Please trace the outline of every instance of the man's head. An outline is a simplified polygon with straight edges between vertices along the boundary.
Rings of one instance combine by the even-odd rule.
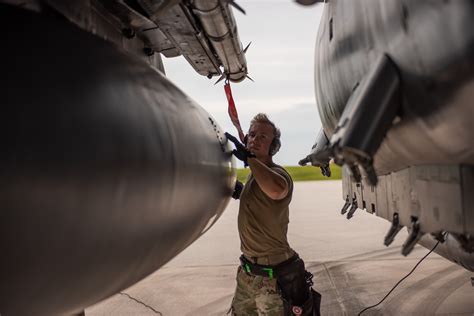
[[[271,157],[277,153],[281,145],[280,140],[281,135],[280,131],[273,122],[269,120],[266,114],[259,113],[251,121],[248,135],[247,144],[247,148],[259,158]]]

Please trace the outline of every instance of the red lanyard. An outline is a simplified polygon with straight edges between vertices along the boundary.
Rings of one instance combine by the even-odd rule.
[[[235,106],[235,103],[233,99],[230,84],[228,80],[226,80],[225,83],[224,88],[228,102],[228,113],[231,120],[233,124],[236,128],[238,132],[240,140],[244,143],[244,134],[241,127],[238,116],[237,110]]]

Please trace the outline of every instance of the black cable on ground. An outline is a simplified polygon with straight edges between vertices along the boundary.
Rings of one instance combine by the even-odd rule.
[[[362,315],[362,313],[381,304],[393,291],[397,286],[414,272],[414,271],[425,258],[433,252],[440,242],[439,239],[436,244],[433,247],[425,256],[421,258],[418,262],[409,273],[397,282],[392,288],[383,298],[383,299],[376,304],[367,307],[358,313],[358,316]]]
[[[156,310],[152,307],[137,299],[124,292],[121,292],[118,294],[126,296],[130,299],[146,307],[151,310],[156,314],[162,315],[162,313]]]

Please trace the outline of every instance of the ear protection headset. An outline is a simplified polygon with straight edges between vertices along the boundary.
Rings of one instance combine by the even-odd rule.
[[[270,156],[274,156],[279,150],[281,146],[281,142],[279,138],[280,137],[275,136],[273,139],[271,144],[269,148],[269,154]]]
[[[278,136],[276,135],[273,139],[271,144],[270,145],[269,150],[269,154],[270,156],[274,156],[279,150],[281,146],[281,143],[279,135]],[[247,146],[248,136],[248,134],[246,134],[244,138],[244,145]],[[277,133],[280,134],[280,131],[278,130],[277,129]]]

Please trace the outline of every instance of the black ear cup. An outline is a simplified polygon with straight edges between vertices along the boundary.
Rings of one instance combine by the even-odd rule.
[[[269,148],[269,154],[270,156],[274,156],[279,150],[281,146],[281,143],[279,138],[274,137],[271,144]]]
[[[274,137],[271,144],[269,148],[269,154],[270,156],[274,156],[279,150],[281,146],[281,143],[279,138]],[[243,144],[244,142],[245,147],[247,147],[248,138],[248,134],[247,133],[244,137]]]

